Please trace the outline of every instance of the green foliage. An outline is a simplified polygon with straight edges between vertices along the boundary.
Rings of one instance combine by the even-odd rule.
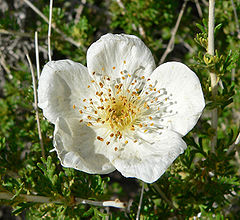
[[[11,198],[0,203],[13,207],[12,215],[18,215],[24,211],[27,219],[104,219],[108,216],[112,219],[135,219],[141,194],[136,190],[128,191],[128,183],[122,183],[127,180],[122,177],[117,178],[107,176],[91,175],[69,168],[63,168],[55,152],[50,152],[53,148],[52,140],[53,126],[45,120],[40,111],[40,121],[43,138],[43,142],[47,158],[42,159],[35,114],[33,107],[33,92],[31,75],[25,57],[21,55],[27,49],[35,65],[33,38],[20,37],[19,33],[26,33],[34,37],[34,30],[39,32],[40,58],[41,69],[47,61],[47,40],[48,24],[25,4],[16,6],[9,1],[4,1],[9,7],[0,12],[0,30],[17,31],[15,35],[1,35],[0,41],[5,49],[1,49],[0,90],[0,193],[11,193]],[[199,1],[203,15],[203,19],[199,16],[196,8],[195,1],[189,1],[176,35],[174,50],[168,55],[167,60],[177,60],[189,65],[199,76],[204,93],[206,104],[204,114],[194,129],[184,139],[188,146],[187,150],[174,163],[160,179],[155,184],[145,184],[145,189],[141,211],[141,219],[190,219],[199,215],[204,219],[236,219],[240,214],[239,208],[240,198],[239,144],[234,146],[239,130],[240,88],[239,84],[240,74],[240,52],[239,35],[231,1],[216,1],[215,56],[207,54],[208,34],[208,8],[203,1]],[[107,32],[133,34],[139,36],[150,48],[155,58],[156,64],[160,59],[171,37],[171,32],[175,25],[183,1],[167,0],[122,0],[123,7],[116,1],[87,0],[83,6],[81,16],[77,17],[78,10],[82,1],[61,1],[54,1],[51,40],[51,45],[53,52],[53,60],[64,59],[68,58],[86,65],[86,51],[91,43]],[[113,200],[117,198],[126,202],[133,200],[130,210],[108,209],[86,204],[77,204],[75,198],[89,199],[95,201]],[[216,151],[211,151],[211,139],[214,133],[210,123],[210,110],[218,108],[218,137]],[[217,97],[212,97],[209,72],[217,73],[219,85]],[[44,196],[55,202],[44,203],[28,202],[20,195],[31,195]],[[49,14],[49,1],[31,1],[47,18]],[[237,14],[240,14],[240,5],[239,1],[234,0]],[[70,38],[81,46],[74,45],[66,39]],[[135,189],[139,185],[133,179]],[[5,68],[2,59],[6,62]]]

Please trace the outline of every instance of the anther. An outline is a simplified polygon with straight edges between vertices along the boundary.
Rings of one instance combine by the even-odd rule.
[[[101,82],[99,82],[100,87],[103,88],[103,83]]]
[[[73,109],[77,108],[75,107],[77,106],[73,105]]]
[[[99,136],[97,136],[97,139],[100,141],[104,141],[104,139]]]

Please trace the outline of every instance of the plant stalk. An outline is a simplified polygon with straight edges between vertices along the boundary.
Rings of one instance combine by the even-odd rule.
[[[208,30],[208,54],[212,55],[213,57],[214,53],[214,18],[215,4],[215,0],[209,0],[209,11]],[[217,131],[218,117],[218,113],[217,108],[216,108],[212,110],[211,115],[211,123],[212,127],[214,130],[214,134],[211,140],[211,148],[212,152],[215,152],[216,147],[217,143]],[[213,101],[217,95],[218,91],[218,87],[217,77],[216,73],[212,72],[210,72],[211,84],[212,95]]]

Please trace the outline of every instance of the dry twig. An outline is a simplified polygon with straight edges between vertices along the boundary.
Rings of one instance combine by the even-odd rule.
[[[86,5],[86,0],[82,0],[80,5],[79,6],[76,10],[76,15],[74,20],[74,24],[77,24],[79,22],[82,12],[84,8],[85,3]]]
[[[238,38],[240,39],[240,35],[239,22],[237,13],[235,5],[233,0],[231,0],[232,5],[234,13],[235,21],[236,25],[236,29],[238,30],[236,30],[238,34]]]
[[[122,14],[125,15],[126,14],[126,10],[124,5],[121,0],[117,0],[117,5],[118,3],[119,7],[123,9]],[[143,38],[146,38],[146,34],[142,26],[140,24],[138,30],[140,34]],[[133,24],[132,25],[133,29],[136,29],[137,30],[136,26]]]
[[[39,33],[35,32],[35,51],[36,59],[37,73],[37,77],[38,81],[40,77],[40,71],[39,56],[38,41],[38,34]]]
[[[82,45],[78,42],[77,42],[71,38],[65,35],[62,31],[57,28],[55,24],[51,24],[51,26],[59,35],[60,33],[60,36],[63,40],[67,41],[77,47],[79,47]],[[23,1],[35,12],[47,23],[49,23],[49,21],[47,17],[40,11],[28,0],[21,0]]]
[[[166,195],[164,193],[156,183],[154,183],[152,184],[155,189],[160,195],[165,202],[167,202],[168,205],[174,210],[176,215],[178,219],[182,219],[182,217],[178,215],[177,210],[177,209],[174,205],[172,201],[168,199]]]
[[[0,34],[10,35],[22,37],[26,37],[30,38],[34,35],[28,33],[24,33],[16,31],[1,29],[0,30]]]
[[[53,0],[50,0],[49,13],[49,19],[48,34],[48,51],[49,61],[50,61],[52,60],[51,55],[51,38],[50,40],[51,36],[51,28],[52,18],[52,14]]]
[[[185,9],[186,7],[186,3],[187,5],[188,0],[185,0],[183,4],[177,19],[177,21],[173,30],[172,33],[171,37],[168,43],[167,47],[160,60],[159,64],[162,64],[165,60],[167,56],[174,48],[174,43],[176,34],[180,23]]]
[[[109,207],[120,208],[124,208],[126,207],[125,203],[118,201],[120,200],[110,201],[95,201],[84,199],[78,198],[74,198],[75,202],[74,205],[83,204],[87,204],[96,206]],[[57,200],[53,200],[49,197],[33,195],[29,195],[21,194],[17,197],[27,202],[44,203],[65,203],[65,201]],[[4,192],[0,192],[0,199],[10,200],[12,199],[14,195],[10,194],[12,193]]]
[[[142,204],[144,189],[144,182],[142,182],[142,187],[141,191],[140,200],[138,205],[138,209],[137,213],[136,220],[139,220],[140,214]]]
[[[209,11],[208,30],[208,47],[207,52],[211,55],[213,56],[214,54],[214,20],[215,4],[215,0],[209,0]],[[214,134],[211,141],[211,148],[212,152],[215,152],[215,150],[217,142],[217,131],[218,117],[218,113],[217,108],[216,108],[212,110],[211,115],[211,125],[214,130]],[[213,101],[217,95],[218,91],[218,82],[216,73],[210,72],[211,83],[212,95]]]
[[[13,77],[9,68],[8,67],[3,55],[1,51],[0,52],[0,64],[6,72],[9,78],[9,79],[13,79]]]
[[[202,18],[203,15],[202,10],[201,8],[198,0],[195,0],[196,7],[200,18]]]
[[[33,87],[34,91],[34,108],[36,113],[36,117],[38,130],[39,137],[41,149],[42,151],[42,157],[45,158],[46,158],[45,153],[41,131],[39,116],[37,101],[37,94],[36,83],[35,76],[31,60],[28,54],[26,54],[27,59],[29,64],[32,76]]]

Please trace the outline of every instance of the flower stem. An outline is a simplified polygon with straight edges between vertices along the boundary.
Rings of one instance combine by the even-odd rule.
[[[39,138],[41,148],[42,152],[41,150],[42,156],[44,158],[46,158],[45,154],[45,150],[44,148],[42,136],[40,124],[39,114],[37,100],[37,94],[36,81],[34,72],[31,60],[28,54],[26,54],[27,59],[29,63],[30,68],[32,77],[32,80],[34,92],[34,109],[36,113],[36,118],[38,130]]]
[[[142,186],[140,199],[139,203],[138,208],[136,219],[137,220],[139,220],[141,208],[143,198],[144,188],[144,182],[142,182]]]
[[[161,58],[159,62],[159,65],[163,63],[165,60],[168,54],[172,51],[173,51],[174,47],[175,38],[177,33],[177,31],[179,27],[181,20],[187,4],[188,0],[185,0],[183,4],[179,14],[175,25],[172,31],[170,40],[169,41],[166,49]]]
[[[51,55],[51,28],[52,18],[52,14],[53,0],[50,0],[49,13],[49,20],[48,35],[48,51],[49,61],[50,61],[52,60]]]
[[[208,30],[208,53],[213,56],[214,54],[214,18],[215,4],[215,0],[209,0],[209,11]],[[215,152],[215,150],[217,142],[217,133],[218,115],[217,108],[216,108],[212,110],[211,115],[211,121],[212,127],[214,130],[214,134],[211,141],[211,148],[212,152]],[[217,77],[216,73],[210,72],[211,83],[212,95],[213,101],[217,95],[218,90],[217,85]]]

